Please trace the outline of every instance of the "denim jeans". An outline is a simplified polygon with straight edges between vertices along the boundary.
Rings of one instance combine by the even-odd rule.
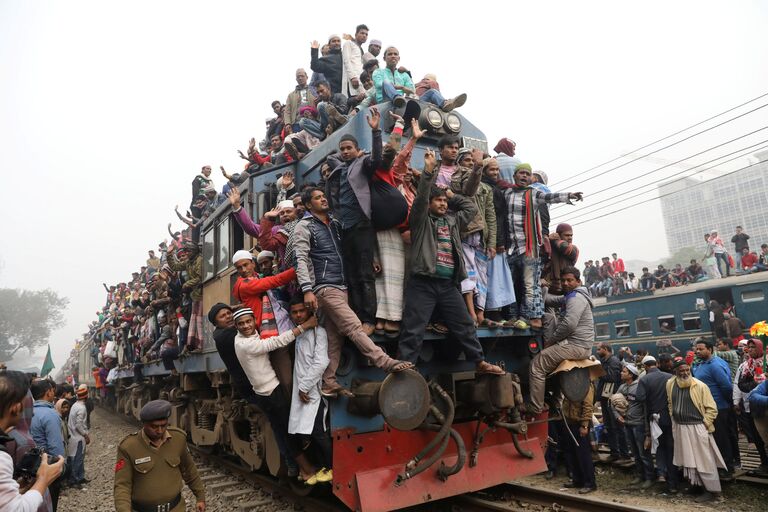
[[[85,480],[84,465],[85,441],[79,441],[78,444],[76,453],[72,460],[72,467],[70,475],[70,484],[74,485],[82,482]]]
[[[725,275],[730,276],[730,268],[727,253],[715,253],[717,267],[721,274],[721,275]],[[725,267],[725,271],[722,270],[720,263],[722,261]]]
[[[508,256],[508,264],[512,274],[517,300],[518,316],[525,319],[542,318],[543,314],[543,302],[539,282],[541,274],[541,259],[518,254]]]
[[[652,457],[650,451],[644,448],[645,434],[645,424],[639,425],[625,425],[626,436],[632,450],[633,455],[635,459],[635,465],[636,473],[641,479],[653,481],[655,478]]]
[[[382,94],[384,101],[391,101],[397,96],[403,96],[403,92],[401,90],[397,90],[392,83],[388,81],[384,81],[382,84]]]
[[[445,99],[438,89],[428,89],[425,93],[421,95],[419,99],[425,102],[431,103],[441,108],[444,103],[445,103]]]

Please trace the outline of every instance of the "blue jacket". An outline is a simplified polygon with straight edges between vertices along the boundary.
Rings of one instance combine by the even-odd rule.
[[[693,376],[703,382],[708,386],[717,405],[718,410],[727,409],[731,408],[732,392],[732,383],[730,375],[730,369],[726,361],[717,356],[713,356],[707,361],[703,361],[693,369]]]
[[[750,393],[749,398],[750,412],[755,417],[764,417],[768,412],[768,381],[764,381],[759,385]]]
[[[341,248],[341,223],[332,217],[327,225],[307,211],[304,217],[297,223],[291,236],[294,245],[296,274],[302,292],[315,291],[326,286],[330,286],[346,290],[346,285]]]
[[[36,446],[44,450],[47,454],[61,456],[66,459],[62,429],[62,422],[59,414],[51,403],[43,400],[38,400],[34,402],[32,423],[31,421],[30,432],[35,442]]]

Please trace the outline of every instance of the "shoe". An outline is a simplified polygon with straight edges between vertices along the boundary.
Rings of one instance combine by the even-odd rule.
[[[284,145],[285,152],[295,161],[299,161],[300,157],[297,149],[293,143],[291,142],[285,142]]]
[[[392,101],[394,107],[399,109],[404,107],[406,103],[405,98],[401,95],[397,95]]]
[[[333,481],[333,475],[332,470],[327,470],[323,468],[315,474],[318,483],[325,483]]]
[[[453,98],[449,99],[444,102],[442,108],[443,112],[449,112],[453,109],[458,108],[464,105],[467,99],[467,94],[463,93]]]
[[[571,489],[572,488],[581,488],[582,486],[581,484],[577,484],[572,481],[567,481],[569,482],[564,483],[563,486],[565,488]]]
[[[597,487],[584,487],[580,489],[579,489],[578,493],[583,495],[584,494],[588,494],[593,492],[597,490]]]
[[[326,106],[326,112],[328,116],[333,122],[335,124],[334,131],[339,127],[344,125],[347,121],[347,117],[341,114],[336,108],[333,104],[327,103]]]
[[[648,489],[652,487],[654,483],[652,480],[645,480],[640,487],[642,489]]]
[[[708,491],[704,491],[701,495],[697,496],[694,500],[694,502],[699,503],[705,503],[710,502],[715,500],[715,495],[714,495]]]
[[[551,471],[547,471],[544,478],[547,480],[551,480],[552,479],[556,476],[554,471],[549,470]]]

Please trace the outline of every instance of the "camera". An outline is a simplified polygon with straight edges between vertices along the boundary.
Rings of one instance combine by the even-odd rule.
[[[30,478],[35,478],[42,460],[43,452],[41,448],[35,447],[27,452],[21,459],[15,469],[15,478],[23,477]],[[54,464],[59,460],[59,456],[48,455],[48,464]]]

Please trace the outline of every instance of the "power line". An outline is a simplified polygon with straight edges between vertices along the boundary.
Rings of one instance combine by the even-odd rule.
[[[589,177],[572,186],[576,186],[621,168],[646,157],[674,146],[740,118],[766,107],[768,103],[758,107],[693,134],[677,141],[616,166]],[[642,149],[680,133],[739,107],[752,102],[768,94],[765,94],[727,111],[678,132],[635,150],[629,152],[629,154],[635,153],[639,150]],[[564,183],[583,175],[590,171],[611,163],[624,157],[626,155],[622,155],[602,164],[576,174],[568,178],[557,185],[560,187],[564,186]]]
[[[631,208],[675,194],[679,193],[681,191],[675,191],[669,193],[660,195],[660,196],[641,201],[619,209],[614,210],[603,215],[601,215],[572,224],[574,226],[584,224],[596,220],[605,218],[616,213],[624,211]],[[711,179],[691,186],[685,190],[689,190],[698,186],[715,181],[733,174],[753,167],[763,163],[768,162],[768,158],[767,160],[762,160]]]
[[[595,192],[591,192],[590,195],[596,195],[614,188],[617,186],[621,186],[662,170],[708,152],[736,141],[750,136],[761,131],[768,129],[768,125],[761,128],[709,148],[674,162],[671,162],[653,170],[634,177],[624,181],[621,184],[607,187],[599,190]],[[564,205],[553,205],[552,210],[556,210],[558,206],[561,207]]]
[[[737,153],[742,153],[737,156],[721,162],[712,166],[701,169],[689,175],[670,181],[665,182],[664,185],[672,184],[686,179],[721,165],[744,157],[753,152],[768,148],[768,144],[755,150],[751,149],[762,144],[768,143],[767,139],[752,145],[742,148],[729,154],[723,155],[711,160],[669,176],[671,178],[687,172],[703,165],[706,165],[715,161]],[[575,216],[564,214],[557,217],[561,220],[568,218],[569,221],[591,214],[622,202],[624,200],[620,199],[599,208],[584,211],[586,207],[577,211]],[[586,208],[592,207],[612,200],[615,197],[611,197],[590,205]],[[630,191],[634,194],[640,195],[655,191],[652,187],[651,189],[641,192],[637,190]],[[649,183],[640,187],[640,188],[656,186],[656,183]],[[553,222],[558,219],[553,219]]]

